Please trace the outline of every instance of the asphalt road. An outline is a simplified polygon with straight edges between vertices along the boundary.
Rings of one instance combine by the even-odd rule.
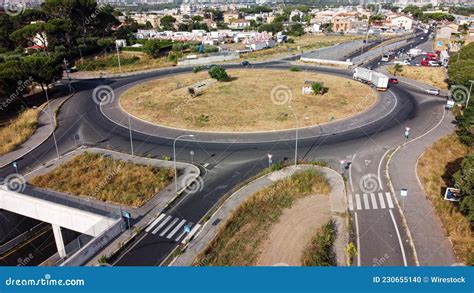
[[[385,194],[388,190],[379,166],[384,162],[386,150],[403,142],[404,126],[411,125],[413,137],[420,135],[435,124],[438,110],[444,102],[435,98],[427,101],[419,89],[397,84],[390,89],[397,100],[397,108],[386,117],[374,123],[358,127],[339,133],[327,133],[321,136],[316,135],[300,141],[298,146],[299,158],[310,161],[317,160],[324,160],[337,169],[342,159],[352,162],[349,168],[344,171],[350,182],[349,194],[360,194],[361,205],[365,203],[364,192],[367,188],[364,178],[369,174],[376,174],[378,188],[373,192]],[[218,202],[220,198],[240,182],[256,174],[267,166],[267,154],[272,153],[274,162],[294,157],[294,140],[289,138],[284,141],[253,143],[222,143],[183,141],[177,142],[177,158],[181,161],[191,161],[190,150],[194,151],[194,162],[208,166],[202,191],[187,195],[183,199],[172,205],[166,214],[191,222],[196,223]],[[58,114],[58,126],[56,133],[60,153],[64,153],[83,144],[92,146],[103,147],[130,153],[129,133],[127,128],[117,125],[102,115],[98,105],[91,100],[93,89],[99,85],[107,84],[114,89],[162,74],[172,74],[189,70],[184,68],[174,68],[169,70],[113,79],[99,79],[79,81],[73,83],[76,94],[64,104]],[[414,259],[406,231],[401,223],[400,214],[397,208],[388,208],[388,199],[385,200],[386,208],[372,209],[364,209],[352,211],[353,219],[357,218],[357,232],[360,251],[360,259],[357,264],[369,266],[376,264],[383,265],[414,265]],[[143,233],[133,246],[117,259],[115,265],[159,265],[176,246],[177,242],[154,233]],[[164,155],[172,157],[172,139],[133,131],[134,148],[135,154],[160,158]],[[28,172],[28,168],[33,168],[55,158],[53,139],[51,137],[42,145],[18,161],[20,172]],[[288,67],[283,62],[271,62],[266,64],[254,65],[260,67]],[[10,166],[0,170],[0,177],[4,177],[16,171]],[[331,70],[313,69],[330,73]],[[370,192],[365,192],[370,202]]]

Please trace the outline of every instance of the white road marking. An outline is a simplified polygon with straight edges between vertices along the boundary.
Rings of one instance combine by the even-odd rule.
[[[358,251],[357,256],[357,266],[361,266],[361,249],[360,242],[359,229],[359,225],[358,221],[357,212],[355,212],[354,215],[355,221],[356,235],[357,249]]]
[[[160,234],[158,235],[162,237],[163,236],[172,228],[175,223],[179,221],[178,217],[177,219],[176,217]]]
[[[387,200],[388,206],[390,209],[394,208],[394,206],[393,202],[391,198],[391,194],[388,192],[385,193]]]
[[[362,208],[361,209],[361,204],[360,195],[358,194],[355,195],[356,201],[356,206],[357,210],[361,210]]]
[[[391,216],[392,221],[395,228],[396,232],[398,238],[401,251],[403,259],[404,265],[405,266],[407,266],[407,262],[405,253],[402,240],[399,232],[397,224],[396,224],[394,216],[392,210],[389,210],[389,212]]]
[[[385,209],[386,207],[383,195],[383,193],[378,193],[379,201],[380,201],[380,205],[382,209]]]
[[[348,202],[349,210],[353,211],[352,210],[354,209],[352,197],[352,194],[349,194],[348,197]]]
[[[364,193],[363,195],[364,205],[365,210],[371,209],[370,208],[369,202],[368,198],[368,195]]]
[[[354,191],[352,177],[352,166],[355,160],[357,153],[353,155],[351,163],[349,166],[349,180],[351,188],[351,192],[353,192]]]
[[[371,198],[372,208],[374,209],[378,209],[378,207],[375,195],[376,194],[372,193],[370,194]]]
[[[161,223],[155,230],[153,230],[152,234],[156,234],[168,221],[172,218],[169,214],[166,219],[162,222]]]
[[[378,175],[377,173],[379,185],[380,190],[383,190],[382,178],[381,174],[381,170],[382,164],[386,155],[387,155],[390,150],[390,147],[384,154],[382,157],[379,162],[378,169]]]
[[[165,217],[165,214],[161,214],[145,229],[145,232],[148,233],[153,229],[153,227]]]
[[[183,219],[167,236],[166,238],[169,239],[185,224],[186,220]]]
[[[192,238],[192,237],[198,230],[201,226],[200,224],[196,224],[192,229],[188,235],[184,238],[182,242],[183,244],[187,241]]]
[[[175,239],[175,241],[179,241],[186,232],[186,230],[185,232],[183,228],[183,232]],[[191,228],[192,228],[194,224],[191,222],[187,225]]]

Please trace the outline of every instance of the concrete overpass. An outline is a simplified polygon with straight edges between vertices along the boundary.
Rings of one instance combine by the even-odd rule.
[[[0,185],[0,209],[5,210],[44,222],[51,224],[59,256],[62,258],[66,258],[66,251],[61,231],[61,227],[97,238],[102,235],[119,221],[121,221],[121,215],[115,210],[108,210],[101,206],[88,202],[84,200],[66,196],[56,192],[44,190],[23,184],[21,190],[15,191],[5,185]]]

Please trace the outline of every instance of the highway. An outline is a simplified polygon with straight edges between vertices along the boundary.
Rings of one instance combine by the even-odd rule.
[[[298,142],[299,159],[310,161],[325,160],[336,170],[340,168],[340,160],[351,162],[343,171],[348,181],[349,206],[359,251],[356,265],[368,266],[377,265],[416,265],[416,260],[396,202],[388,187],[384,172],[388,150],[397,146],[404,141],[403,133],[406,126],[410,126],[413,138],[421,135],[433,127],[441,117],[444,99],[428,97],[419,89],[409,85],[394,85],[382,100],[396,100],[396,105],[377,119],[367,124],[356,123],[343,131],[332,129],[312,133]],[[243,137],[242,141],[228,140],[214,142],[202,137],[199,141],[178,141],[177,146],[177,157],[179,161],[191,161],[190,150],[194,151],[194,161],[205,168],[202,191],[184,196],[164,211],[169,222],[177,224],[183,221],[192,225],[198,223],[232,188],[261,171],[267,166],[267,154],[271,153],[275,162],[293,157],[294,150],[293,131],[288,131],[282,140],[277,134],[276,139],[253,142]],[[65,153],[82,145],[101,147],[131,153],[129,134],[125,121],[113,122],[91,99],[93,89],[100,85],[109,85],[118,93],[128,86],[144,80],[192,70],[188,68],[173,68],[166,70],[124,77],[73,81],[76,94],[64,104],[58,114],[58,126],[56,132],[60,153]],[[170,236],[173,227],[157,225],[154,229],[144,233],[114,261],[114,265],[123,266],[145,265],[149,266],[160,265],[180,241],[178,232]],[[172,157],[172,137],[140,129],[140,122],[133,120],[133,137],[135,154],[160,158],[164,155]],[[18,161],[20,172],[26,172],[55,158],[53,139],[49,138],[45,143]],[[350,78],[352,72],[318,67],[303,67],[304,70],[335,74]],[[270,69],[289,68],[289,63],[277,61],[255,65],[253,67]],[[4,177],[16,171],[9,166],[0,170],[0,177]],[[375,67],[379,61],[373,60],[365,65]]]

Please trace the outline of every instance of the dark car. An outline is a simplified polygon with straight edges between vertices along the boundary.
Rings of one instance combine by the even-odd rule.
[[[242,63],[241,61],[241,66],[247,67],[251,65],[249,61],[243,61]]]
[[[389,78],[388,82],[391,84],[398,84],[399,82],[397,78]]]

